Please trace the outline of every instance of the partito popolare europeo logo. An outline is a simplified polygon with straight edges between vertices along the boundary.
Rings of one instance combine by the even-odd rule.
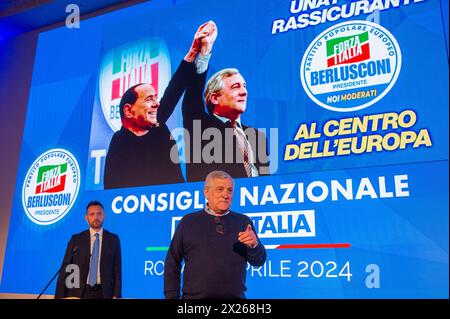
[[[152,38],[147,40],[132,42],[110,50],[104,56],[101,65],[99,80],[99,97],[104,117],[112,130],[117,132],[121,127],[121,123],[119,106],[122,95],[131,87],[137,84],[143,83],[147,83],[152,85],[158,95],[162,95],[169,82],[171,74],[171,69],[169,56],[167,47],[164,41],[158,38]]]
[[[63,149],[51,149],[38,157],[30,167],[24,181],[22,195],[22,202],[25,211],[30,220],[39,225],[47,225],[52,224],[60,220],[69,212],[77,197],[80,184],[80,169],[75,157],[69,152]]]
[[[397,79],[401,68],[401,52],[397,41],[389,31],[377,24],[366,21],[349,21],[332,26],[317,36],[307,49],[303,57],[300,70],[301,82],[306,93],[318,105],[332,111],[345,112],[363,109],[375,103],[381,99],[390,91]]]

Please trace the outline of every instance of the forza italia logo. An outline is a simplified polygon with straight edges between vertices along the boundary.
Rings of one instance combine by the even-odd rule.
[[[301,81],[304,89],[313,102],[326,109],[339,112],[349,112],[366,108],[383,98],[395,84],[401,69],[401,52],[397,41],[389,31],[377,24],[366,21],[349,21],[331,27],[323,32],[310,44],[303,57],[300,70]]]
[[[47,193],[57,193],[65,189],[67,172],[67,162],[59,165],[48,165],[39,167],[38,172],[37,183],[35,192],[36,194]]]
[[[76,200],[79,191],[80,181],[80,171],[79,166],[74,156],[69,152],[63,149],[52,149],[39,156],[31,166],[25,178],[22,194],[22,203],[26,214],[32,222],[41,225],[49,225],[57,222],[67,215]]]

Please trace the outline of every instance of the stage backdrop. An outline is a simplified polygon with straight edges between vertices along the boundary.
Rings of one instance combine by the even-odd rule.
[[[83,21],[78,29],[62,27],[39,34],[36,56],[28,105],[2,279],[1,293],[38,293],[59,267],[70,236],[87,228],[84,218],[86,203],[95,199],[104,203],[106,211],[105,228],[120,235],[123,255],[123,296],[129,298],[163,298],[163,263],[174,229],[183,215],[201,209],[205,202],[202,182],[170,184],[103,190],[105,158],[112,135],[121,127],[118,105],[123,92],[134,83],[149,82],[162,95],[173,73],[189,48],[198,26],[211,19],[218,26],[218,36],[211,55],[208,76],[224,68],[237,67],[247,82],[248,104],[241,122],[266,132],[270,162],[269,176],[237,179],[232,209],[250,217],[267,252],[267,262],[261,268],[247,267],[248,298],[448,298],[449,285],[448,270],[449,206],[448,178],[448,49],[447,45],[448,11],[446,1],[357,1],[155,0]],[[186,163],[182,133],[181,99],[167,123],[177,144],[183,177]],[[46,293],[54,293],[54,283]]]

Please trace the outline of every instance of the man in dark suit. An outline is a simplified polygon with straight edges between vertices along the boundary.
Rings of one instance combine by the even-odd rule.
[[[65,254],[61,271],[59,275],[55,294],[55,298],[76,297],[86,299],[102,299],[121,298],[122,275],[121,258],[121,249],[119,237],[115,234],[103,229],[103,224],[105,216],[103,205],[97,201],[90,201],[87,206],[85,218],[90,228],[80,233],[73,235],[68,244]],[[75,265],[80,272],[67,273],[65,268],[69,265]],[[74,274],[79,274],[79,278],[68,278]]]
[[[246,83],[243,77],[237,69],[224,69],[213,75],[208,81],[204,95],[208,113],[205,109],[202,96],[206,79],[206,71],[196,75],[196,80],[190,82],[186,90],[182,108],[184,126],[188,133],[185,137],[185,149],[187,181],[200,181],[205,179],[209,172],[216,170],[225,170],[234,178],[247,177],[254,177],[269,174],[269,162],[266,135],[261,131],[241,123],[241,116],[245,111],[247,103],[247,94]],[[213,43],[217,34],[217,29],[213,29],[208,36],[201,38],[201,50],[198,60],[205,60],[207,65]]]

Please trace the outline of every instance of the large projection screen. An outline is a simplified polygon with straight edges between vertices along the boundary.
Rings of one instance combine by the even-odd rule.
[[[195,155],[187,156],[183,132],[182,97],[166,123],[173,136],[184,182],[104,189],[105,159],[113,134],[121,128],[119,101],[126,89],[141,82],[151,82],[161,96],[191,44],[194,33],[200,25],[210,20],[216,23],[219,32],[210,57],[207,79],[224,68],[237,68],[245,80],[248,92],[246,109],[241,118],[242,123],[265,132],[270,162],[265,176],[236,178],[232,209],[250,217],[267,252],[267,261],[263,267],[247,266],[247,298],[448,298],[449,181],[448,162],[448,12],[442,10],[440,1],[357,1],[155,0],[81,21],[79,28],[59,27],[39,34],[18,167],[0,293],[38,294],[60,266],[70,236],[88,228],[84,219],[86,203],[97,199],[106,206],[105,228],[121,237],[123,268],[123,298],[163,298],[163,266],[170,240],[181,217],[204,207],[203,182],[187,180],[187,162],[194,160]],[[54,294],[54,282],[45,293]],[[161,176],[171,173],[161,168]]]

